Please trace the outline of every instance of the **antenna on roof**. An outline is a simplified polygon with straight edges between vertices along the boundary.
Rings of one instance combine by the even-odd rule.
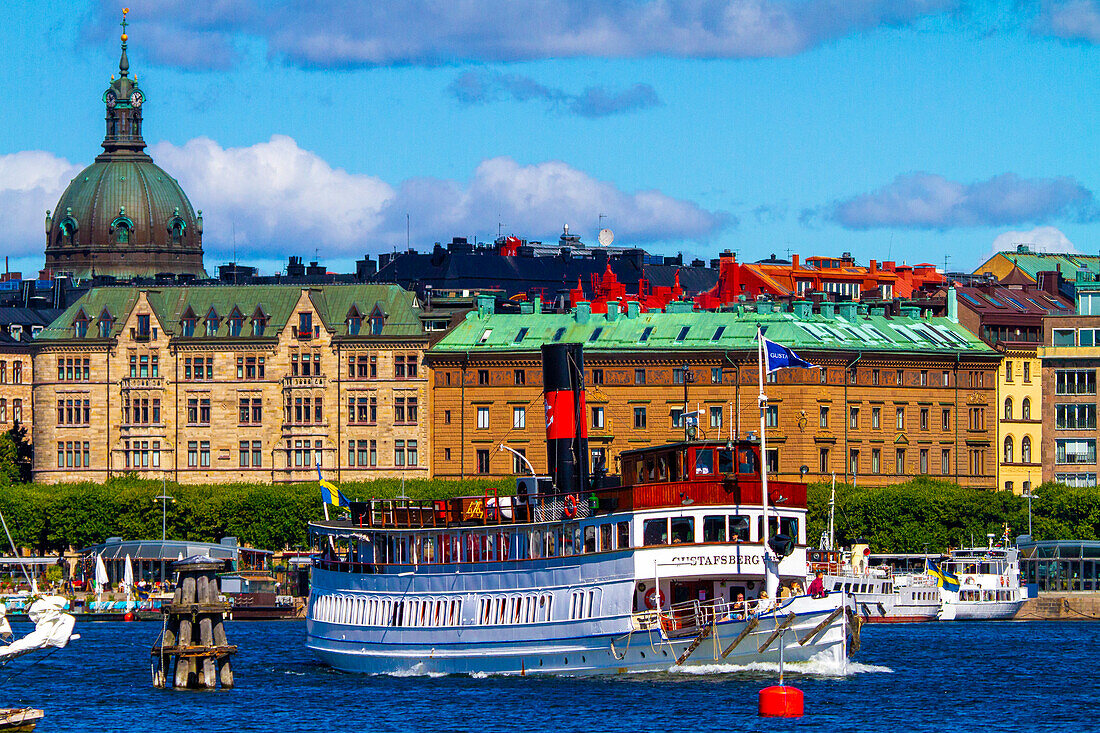
[[[407,211],[406,216],[406,246],[407,252],[411,247],[411,222],[410,215]]]

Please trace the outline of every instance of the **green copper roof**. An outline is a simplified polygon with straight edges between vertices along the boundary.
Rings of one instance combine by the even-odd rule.
[[[854,306],[841,308],[846,314],[833,316],[812,314],[740,312],[650,312],[628,317],[622,313],[609,319],[605,315],[581,313],[551,314],[487,314],[474,311],[431,349],[431,353],[533,350],[548,342],[583,342],[587,351],[750,350],[756,348],[757,325],[767,326],[766,338],[795,349],[898,352],[915,351],[939,354],[972,353],[992,354],[996,353],[959,324],[946,318],[894,317],[859,315]]]
[[[251,337],[253,316],[258,315],[267,321],[263,336],[272,338],[285,327],[303,290],[307,291],[323,323],[339,337],[347,336],[347,318],[358,311],[363,320],[360,335],[369,336],[368,317],[376,311],[385,316],[382,337],[418,336],[423,334],[414,294],[396,285],[356,284],[311,286],[289,285],[241,285],[137,288],[131,287],[106,287],[91,289],[39,335],[39,340],[70,339],[74,337],[74,323],[82,312],[90,321],[85,339],[98,338],[98,323],[103,315],[113,321],[112,337],[119,335],[123,323],[144,291],[162,329],[170,336],[178,336],[185,316],[196,317],[195,338],[206,338],[206,320],[211,311],[218,316],[219,326],[215,337],[228,337],[230,316],[238,312],[244,319],[241,337]]]
[[[1014,250],[998,252],[994,257],[999,255],[1013,263],[1035,281],[1039,272],[1060,270],[1063,277],[1071,281],[1074,280],[1074,273],[1079,270],[1085,270],[1095,274],[1100,272],[1100,257],[1093,255],[1062,253],[1049,253],[1023,252]],[[974,272],[981,273],[988,260]]]

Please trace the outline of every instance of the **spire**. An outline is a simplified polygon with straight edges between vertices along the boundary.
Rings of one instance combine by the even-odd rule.
[[[128,24],[127,17],[130,8],[123,8],[123,18],[120,24],[122,26],[121,43],[121,55],[119,65],[120,76],[124,78],[128,76],[129,66],[127,51],[127,44],[128,36],[126,32],[126,28]]]

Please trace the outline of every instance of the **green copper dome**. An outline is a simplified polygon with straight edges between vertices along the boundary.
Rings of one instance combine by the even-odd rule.
[[[205,277],[202,259],[202,217],[194,209],[177,181],[157,165],[144,150],[146,146],[142,136],[142,113],[145,96],[135,80],[130,79],[124,32],[118,79],[114,79],[102,96],[106,109],[106,134],[102,144],[103,152],[69,184],[52,213],[47,211],[46,268],[67,273],[78,279],[96,275],[111,275],[122,278],[153,275],[166,272]]]

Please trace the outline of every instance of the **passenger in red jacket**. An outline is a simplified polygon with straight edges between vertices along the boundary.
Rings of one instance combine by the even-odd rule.
[[[823,579],[824,573],[821,571],[817,571],[815,578],[810,584],[808,590],[809,595],[814,598],[822,598],[827,596],[828,592],[825,588]]]

